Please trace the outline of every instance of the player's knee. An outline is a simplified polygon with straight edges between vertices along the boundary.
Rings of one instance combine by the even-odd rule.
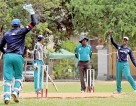
[[[125,76],[127,80],[131,79],[132,76],[131,75],[127,75]]]

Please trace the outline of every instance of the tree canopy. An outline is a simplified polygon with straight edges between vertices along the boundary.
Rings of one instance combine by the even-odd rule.
[[[136,36],[136,23],[135,25],[136,19],[136,1],[134,0],[93,0],[70,0],[70,3],[67,3],[68,10],[70,10],[70,12],[69,12],[72,16],[72,21],[74,28],[77,32],[88,32],[88,36],[92,37],[90,38],[95,37],[101,35],[99,38],[101,39],[105,39],[106,41],[107,37],[108,31],[112,29],[114,32],[114,38],[119,42],[120,42],[123,36],[127,36],[130,38],[131,42],[130,46],[134,46],[136,42],[135,38]]]
[[[108,32],[111,28],[114,32],[114,37],[117,42],[121,42],[122,37],[124,36],[128,36],[131,41],[130,47],[131,46],[135,46],[136,40],[135,41],[136,35],[136,23],[135,25],[136,19],[136,1],[134,0],[80,0],[38,0],[40,1],[34,0],[0,0],[0,36],[4,36],[2,34],[11,28],[11,21],[13,18],[17,18],[21,19],[21,22],[23,26],[25,26],[29,23],[30,19],[29,18],[29,14],[21,7],[25,4],[32,4],[36,14],[37,20],[37,25],[34,29],[34,30],[29,33],[26,39],[26,45],[27,47],[32,48],[36,40],[36,37],[40,34],[42,34],[47,37],[51,35],[51,34],[54,35],[55,48],[60,48],[60,42],[63,41],[68,40],[68,38],[72,35],[76,36],[80,36],[81,31],[82,32],[87,32],[87,36],[90,38],[94,38],[98,37],[101,41],[101,39],[106,41],[107,39]]]

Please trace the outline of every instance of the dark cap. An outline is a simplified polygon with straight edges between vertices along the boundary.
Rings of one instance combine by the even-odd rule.
[[[37,37],[38,41],[42,41],[40,40],[44,39],[46,38],[42,35],[38,35],[38,39]]]

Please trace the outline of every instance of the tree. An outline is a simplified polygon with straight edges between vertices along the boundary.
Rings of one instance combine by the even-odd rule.
[[[31,3],[35,9],[37,20],[38,21],[37,25],[33,31],[28,34],[26,41],[26,46],[32,49],[36,40],[36,39],[39,34],[43,34],[46,37],[50,36],[51,34],[54,35],[54,40],[55,44],[54,48],[57,49],[61,48],[61,42],[70,39],[68,38],[72,35],[76,36],[77,35],[79,36],[81,32],[88,32],[87,36],[90,38],[98,37],[101,39],[107,40],[107,33],[110,29],[114,30],[114,36],[115,40],[119,42],[122,38],[123,36],[127,36],[130,38],[131,42],[130,46],[132,46],[136,43],[135,39],[136,35],[135,20],[136,22],[136,1],[134,0],[131,1],[127,0],[122,0],[124,1],[118,0],[51,0],[53,1],[47,0],[41,0],[37,2],[37,0],[27,0],[27,4]],[[26,2],[26,0],[0,0],[0,7],[1,5],[0,14],[0,19],[2,20],[0,23],[1,32],[0,33],[2,37],[3,33],[3,32],[7,31],[10,27],[11,21],[14,18],[20,18],[23,25],[26,26],[29,21],[28,14],[28,13],[23,11],[22,7]]]
[[[21,19],[21,22],[23,26],[25,26],[29,23],[29,19],[30,20],[27,12],[22,8],[24,4],[32,4],[36,14],[37,20],[38,21],[37,25],[33,31],[29,33],[28,32],[28,36],[26,36],[26,47],[33,49],[34,43],[36,42],[37,38],[38,35],[41,34],[45,35],[47,38],[49,34],[54,34],[55,30],[56,30],[55,27],[54,23],[48,20],[53,20],[54,18],[54,16],[50,16],[52,8],[54,9],[59,8],[59,0],[54,0],[52,1],[48,0],[44,0],[37,2],[37,0],[28,0],[26,3],[26,0],[5,0],[1,0],[0,3],[1,8],[0,11],[0,18],[2,21],[0,23],[1,27],[0,25],[1,30],[0,34],[1,34],[0,36],[3,36],[3,33],[1,32],[5,32],[10,29],[11,29],[11,21],[13,18],[17,18]]]
[[[68,41],[64,41],[61,45],[61,47],[69,51],[70,52],[75,53],[75,49],[78,44],[78,43],[67,40]]]
[[[4,27],[7,22],[8,22],[8,18],[4,18],[6,17],[9,17],[8,10],[6,4],[3,0],[0,0],[0,21],[1,19],[0,24],[0,35],[3,35],[4,31]]]
[[[67,7],[70,12],[69,12],[72,16],[72,21],[74,28],[78,33],[83,32],[88,32],[88,36],[92,38],[95,37],[99,37],[97,36],[101,35],[100,39],[101,38],[106,40],[107,38],[107,33],[110,29],[114,30],[114,38],[119,42],[122,38],[123,36],[127,36],[130,38],[131,42],[131,44],[129,45],[133,46],[136,42],[134,39],[136,36],[136,30],[135,26],[136,16],[135,10],[136,12],[136,2],[135,0],[129,1],[131,0],[122,0],[124,1],[118,0],[70,0],[70,3],[67,3]]]

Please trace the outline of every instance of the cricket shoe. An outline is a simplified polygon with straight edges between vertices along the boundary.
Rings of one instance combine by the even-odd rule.
[[[18,97],[16,92],[13,92],[11,95],[14,101],[14,102],[19,103]]]
[[[81,93],[85,93],[85,90],[81,90]]]
[[[36,94],[41,94],[41,91],[36,91]]]
[[[41,90],[39,89],[37,89],[36,92],[37,94],[41,94]]]
[[[7,106],[9,104],[10,100],[7,96],[4,100],[4,102]]]
[[[117,90],[112,93],[114,94],[121,94],[123,92],[119,91],[117,91]]]

